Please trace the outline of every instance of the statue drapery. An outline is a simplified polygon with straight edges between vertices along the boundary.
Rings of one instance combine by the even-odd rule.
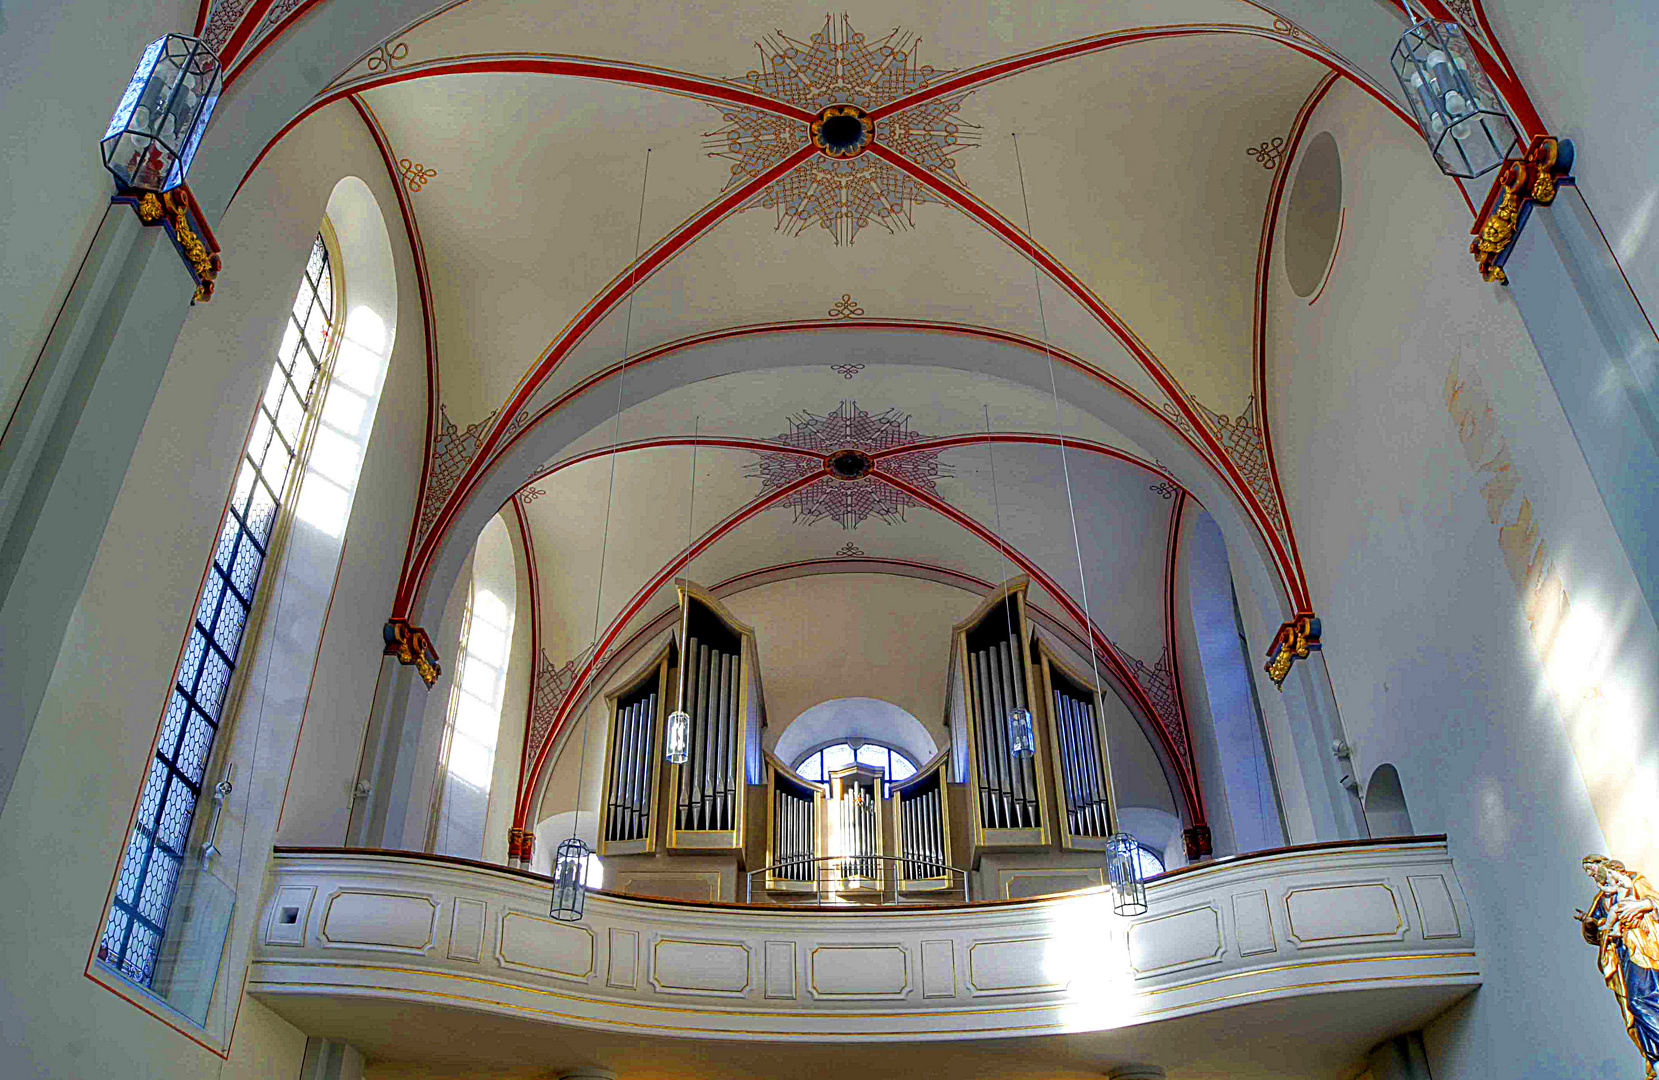
[[[1598,947],[1598,966],[1623,1015],[1626,1029],[1647,1066],[1646,1080],[1656,1080],[1655,1064],[1659,1064],[1659,894],[1644,876],[1605,856],[1589,855],[1581,862],[1587,874],[1595,881],[1598,890],[1589,910],[1577,913],[1586,941]]]

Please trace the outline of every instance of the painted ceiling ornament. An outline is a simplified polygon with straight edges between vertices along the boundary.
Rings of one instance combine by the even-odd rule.
[[[1150,666],[1129,654],[1114,642],[1113,647],[1126,662],[1136,681],[1145,692],[1153,707],[1156,719],[1169,737],[1169,743],[1175,748],[1183,763],[1190,765],[1187,755],[1187,740],[1185,727],[1177,700],[1173,673],[1168,647],[1164,647],[1156,663]]]
[[[481,420],[469,426],[463,431],[448,417],[446,407],[440,403],[438,432],[434,438],[431,470],[421,508],[417,537],[424,538],[435,522],[438,514],[476,454],[498,410],[493,410]]]
[[[836,551],[835,556],[850,558],[863,556],[867,553],[855,543],[849,541]]]
[[[1236,417],[1229,417],[1210,409],[1190,396],[1188,400],[1204,419],[1230,460],[1235,465],[1266,515],[1277,530],[1283,533],[1283,520],[1278,499],[1273,486],[1266,448],[1256,416],[1256,400],[1253,393]],[[1185,416],[1174,404],[1165,404],[1165,411],[1183,430],[1196,435]]]
[[[893,408],[874,415],[858,407],[855,401],[843,400],[835,411],[823,416],[805,412],[789,418],[790,429],[772,440],[782,445],[818,451],[822,460],[791,453],[760,451],[749,477],[761,479],[763,495],[827,467],[831,474],[782,499],[777,505],[792,508],[796,522],[809,525],[828,518],[851,530],[873,514],[889,524],[904,520],[904,508],[920,504],[901,491],[870,475],[880,454],[880,469],[931,493],[936,493],[938,479],[949,474],[937,450],[891,453],[903,446],[921,441],[925,437],[909,427],[909,416]]]
[[[758,93],[815,114],[810,126],[761,110],[719,105],[725,125],[706,137],[710,155],[732,161],[728,188],[758,175],[805,144],[816,146],[820,153],[761,191],[743,209],[759,206],[774,210],[777,231],[797,237],[815,222],[839,244],[853,242],[859,231],[873,223],[894,234],[913,228],[913,207],[918,203],[939,201],[922,185],[867,150],[877,142],[961,187],[954,153],[977,144],[977,127],[956,118],[965,95],[932,101],[874,121],[871,113],[953,72],[921,64],[916,56],[919,37],[898,28],[873,42],[855,30],[846,15],[826,18],[822,29],[804,43],[778,32],[760,41],[761,67],[733,80]]]
[[[1583,869],[1596,885],[1596,894],[1588,910],[1576,912],[1586,942],[1598,948],[1598,967],[1621,1012],[1628,1033],[1646,1066],[1645,1080],[1655,1080],[1659,1056],[1659,893],[1642,874],[1607,856],[1591,854],[1581,860]]]

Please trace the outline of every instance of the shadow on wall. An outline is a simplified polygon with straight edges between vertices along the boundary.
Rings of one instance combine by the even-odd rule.
[[[1371,837],[1411,836],[1414,832],[1397,770],[1392,764],[1383,764],[1375,770],[1366,786],[1363,801],[1364,814]]]

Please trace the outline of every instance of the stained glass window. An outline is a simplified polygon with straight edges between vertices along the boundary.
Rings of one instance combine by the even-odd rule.
[[[329,342],[337,327],[329,253],[320,233],[313,244],[265,392],[259,402],[175,679],[118,877],[115,895],[97,951],[98,959],[138,984],[151,985],[210,756],[279,515],[309,414],[320,396]]]

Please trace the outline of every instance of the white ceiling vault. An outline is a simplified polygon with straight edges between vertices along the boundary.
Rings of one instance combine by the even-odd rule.
[[[1158,708],[1145,680],[1168,679],[1170,534],[1187,490],[1221,491],[1253,523],[1294,607],[1307,603],[1259,419],[1263,375],[1257,271],[1265,221],[1311,103],[1339,75],[1386,99],[1370,80],[1298,25],[1249,0],[1125,0],[1011,6],[993,2],[852,4],[835,13],[772,2],[584,5],[460,0],[398,31],[339,75],[304,114],[343,99],[356,105],[395,179],[421,279],[433,420],[422,503],[393,614],[416,616],[448,592],[444,574],[490,514],[512,501],[535,551],[539,669],[561,674],[546,746],[607,655],[671,608],[676,576],[712,584],[773,568],[868,558],[992,583],[1027,573],[1035,604],[1089,632],[1147,713]],[[849,446],[872,457],[871,474],[847,481],[828,474],[825,454]],[[852,126],[825,119],[849,105]]]

